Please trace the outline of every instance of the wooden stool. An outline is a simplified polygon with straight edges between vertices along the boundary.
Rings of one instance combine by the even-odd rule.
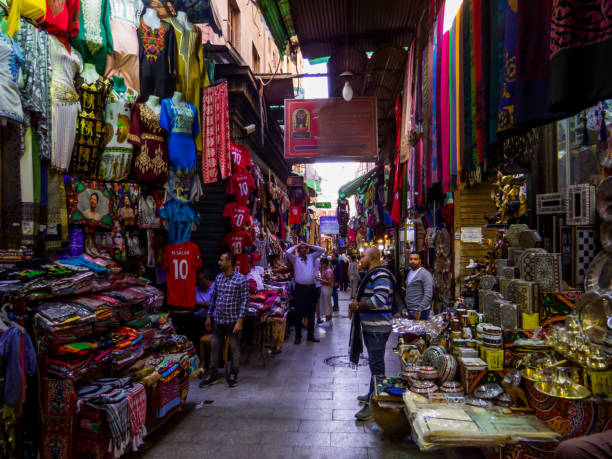
[[[205,334],[200,339],[200,359],[201,365],[204,369],[208,371],[209,369],[211,357],[210,353],[213,334]],[[229,354],[229,337],[225,337],[224,347],[223,352],[223,359],[225,370],[226,378],[229,378],[229,368],[228,364]],[[206,362],[206,365],[203,365],[203,362]]]

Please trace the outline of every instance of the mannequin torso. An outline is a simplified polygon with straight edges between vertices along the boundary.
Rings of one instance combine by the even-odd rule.
[[[95,82],[100,76],[96,70],[96,66],[90,63],[85,63],[83,69],[81,73],[82,78],[89,84],[91,84]]]
[[[185,98],[183,94],[184,93],[178,92],[180,91],[175,91],[172,97],[172,101],[176,104],[178,105],[183,103],[185,102]]]
[[[161,106],[160,99],[158,96],[150,95],[146,102],[146,105],[158,116],[161,112]]]
[[[150,8],[147,8],[144,13],[142,17],[142,18],[146,25],[152,28],[156,29],[160,27],[161,25],[161,21],[157,13],[154,9]]]

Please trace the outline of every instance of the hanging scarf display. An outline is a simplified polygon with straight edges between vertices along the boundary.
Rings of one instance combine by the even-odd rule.
[[[221,172],[221,179],[227,179],[231,174],[231,161],[229,131],[228,86],[227,81],[216,85],[203,89],[202,126],[203,149],[202,160],[202,174],[204,184],[213,183],[219,180],[219,168]]]

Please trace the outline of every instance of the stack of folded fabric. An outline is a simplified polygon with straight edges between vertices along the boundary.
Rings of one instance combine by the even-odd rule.
[[[118,305],[119,301],[109,296],[100,294],[94,294],[86,297],[82,296],[77,297],[72,300],[75,303],[85,307],[96,315],[96,321],[93,332],[95,334],[99,334],[104,333],[111,328],[116,328],[119,324],[119,318],[114,308]]]
[[[80,338],[91,334],[96,321],[96,315],[87,308],[77,303],[42,303],[36,308],[38,312],[35,316],[35,323],[38,329],[38,335],[46,338],[47,342],[60,343],[65,343],[76,341]]]

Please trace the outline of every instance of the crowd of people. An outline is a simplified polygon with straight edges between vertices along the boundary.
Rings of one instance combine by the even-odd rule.
[[[346,291],[350,294],[349,315],[352,327],[350,347],[352,360],[357,360],[365,347],[372,376],[381,377],[385,375],[385,350],[391,331],[393,315],[399,314],[417,320],[428,320],[432,313],[433,277],[423,265],[420,253],[410,253],[403,286],[396,277],[392,259],[384,258],[376,246],[368,247],[359,261],[355,255],[349,256],[333,252],[329,257],[324,248],[302,242],[287,249],[281,256],[271,257],[269,267],[274,273],[291,277],[292,283],[294,344],[301,344],[305,327],[307,341],[314,343],[321,342],[315,333],[317,324],[333,329],[333,313],[339,310],[338,291]],[[220,274],[213,280],[206,271],[200,271],[197,278],[196,305],[197,311],[194,315],[194,326],[212,333],[211,362],[207,377],[201,382],[200,387],[207,387],[217,383],[217,369],[221,365],[220,356],[225,339],[229,338],[231,361],[228,386],[236,387],[240,361],[240,338],[245,311],[249,299],[247,278],[235,270],[236,258],[229,252],[221,255],[219,262]],[[368,393],[357,397],[364,406],[355,416],[359,421],[371,418],[369,401],[375,385],[372,378]]]

